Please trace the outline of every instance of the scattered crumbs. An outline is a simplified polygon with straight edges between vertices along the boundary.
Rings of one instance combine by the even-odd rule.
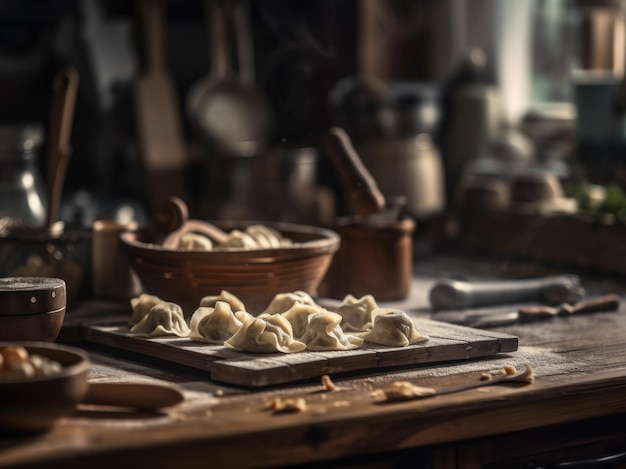
[[[482,373],[480,376],[480,381],[489,381],[493,379],[493,376],[489,373]]]
[[[385,392],[381,389],[376,389],[369,394],[370,397],[374,399],[384,399],[385,397]]]
[[[222,389],[217,389],[216,391],[215,389],[214,396],[216,397],[220,397],[224,396],[224,390]]]
[[[337,387],[332,381],[329,375],[323,375],[321,378],[321,382],[324,390],[330,392],[330,391],[334,391],[338,388]]]
[[[321,400],[325,400],[327,399],[327,395],[325,394],[321,394],[320,397]]]
[[[210,410],[206,410],[205,412],[205,416],[209,417],[214,413]]]
[[[305,399],[301,397],[297,398],[287,399],[284,400],[280,398],[275,398],[268,404],[267,409],[271,410],[275,413],[287,413],[304,412],[307,407]]]
[[[524,373],[520,376],[521,379],[529,384],[534,382],[535,378],[532,367],[527,361],[524,365],[525,369]]]
[[[335,407],[348,407],[351,405],[349,401],[345,400],[340,400],[342,401],[337,401],[332,404],[334,408]]]
[[[398,401],[415,399],[435,395],[436,391],[432,388],[418,386],[406,381],[399,381],[391,384],[391,386],[384,390],[384,396],[387,401]]]
[[[514,366],[510,365],[505,365],[503,368],[504,371],[506,375],[514,375],[517,373],[517,369]]]
[[[322,408],[319,408],[314,411],[314,415],[323,415],[327,414],[327,409],[324,407],[320,407]]]

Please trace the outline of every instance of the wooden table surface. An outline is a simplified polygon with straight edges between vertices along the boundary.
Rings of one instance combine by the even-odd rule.
[[[59,467],[111,467],[136,461],[147,467],[271,467],[369,457],[410,449],[433,447],[447,443],[599,417],[626,414],[626,304],[618,312],[598,313],[499,328],[500,332],[519,336],[520,346],[517,352],[467,362],[376,371],[375,375],[330,376],[339,389],[325,393],[319,380],[258,390],[250,390],[213,382],[201,371],[84,342],[72,343],[87,348],[93,361],[90,379],[97,381],[160,382],[176,383],[184,390],[185,402],[154,414],[84,406],[43,434],[26,436],[0,435],[0,466]],[[461,383],[485,371],[492,371],[509,364],[521,369],[526,361],[532,365],[536,379],[532,384],[497,385],[428,399],[382,404],[373,398],[373,392],[399,379],[437,388]],[[437,275],[464,274],[477,277],[509,275],[543,275],[532,263],[515,271],[482,261],[458,263],[455,259],[443,258],[417,264],[410,299],[396,304],[417,317],[431,317],[426,298],[429,285]],[[119,309],[119,305],[104,305],[93,301],[69,312],[63,339],[74,340],[72,325],[90,317]],[[582,279],[589,293],[626,293],[625,279],[596,276]],[[276,414],[266,409],[268,403],[276,398],[304,397],[308,407],[303,412]]]

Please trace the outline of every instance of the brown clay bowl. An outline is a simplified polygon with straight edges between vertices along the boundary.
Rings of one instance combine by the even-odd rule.
[[[323,228],[296,224],[250,221],[214,222],[214,224],[225,231],[241,229],[253,224],[263,224],[277,230],[284,236],[294,241],[294,245],[280,248],[227,251],[185,251],[165,248],[155,242],[154,236],[150,231],[124,232],[120,237],[128,255],[131,266],[138,276],[145,292],[178,304],[189,314],[198,307],[201,298],[208,295],[217,295],[223,290],[227,290],[241,299],[250,313],[257,314],[263,310],[277,293],[289,292],[300,290],[316,296],[320,284],[340,243],[340,237],[336,232]]]
[[[51,377],[27,378],[8,380],[0,380],[0,431],[40,431],[48,428],[59,418],[72,413],[77,403],[83,399],[88,390],[87,378],[90,367],[90,362],[85,352],[75,348],[52,343],[36,342],[0,342],[0,348],[11,345],[22,345],[32,354],[38,354],[61,363],[63,370],[58,374]]]
[[[63,307],[52,311],[30,314],[0,315],[0,340],[7,341],[46,341],[53,342],[57,339],[63,324],[65,316],[66,308]]]

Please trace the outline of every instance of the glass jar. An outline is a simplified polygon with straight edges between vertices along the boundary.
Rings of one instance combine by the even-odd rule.
[[[46,213],[46,208],[44,185],[39,171],[36,164],[36,157],[43,141],[43,131],[42,126],[36,124],[0,126],[0,218],[8,217],[23,224],[42,227],[45,221]]]

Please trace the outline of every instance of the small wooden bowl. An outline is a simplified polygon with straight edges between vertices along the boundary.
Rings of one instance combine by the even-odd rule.
[[[66,296],[66,283],[59,278],[45,277],[9,277],[0,279],[0,340],[8,340],[55,341],[59,334],[65,318],[67,297]]]
[[[262,224],[277,230],[285,237],[294,241],[294,245],[280,248],[227,251],[186,251],[174,249],[166,249],[155,243],[155,233],[148,231],[121,233],[120,238],[128,254],[131,267],[137,273],[145,292],[156,295],[165,300],[179,304],[187,315],[196,309],[201,298],[208,295],[218,295],[221,290],[227,290],[241,299],[250,313],[259,314],[269,303],[276,294],[301,290],[313,295],[317,294],[317,288],[325,274],[340,243],[339,235],[332,230],[311,226],[282,223],[251,221],[214,222],[223,230],[243,229],[253,224]]]
[[[57,310],[40,313],[13,315],[0,315],[0,340],[7,341],[15,340],[24,341],[46,341],[53,342],[57,339],[63,324],[67,308],[63,307]]]
[[[63,369],[59,374],[49,377],[26,378],[9,380],[0,380],[0,430],[4,431],[21,432],[41,431],[47,429],[58,419],[72,413],[75,407],[84,397],[88,390],[88,383],[87,379],[90,365],[87,355],[79,349],[51,343],[37,342],[0,342],[0,348],[7,346],[20,345],[26,348],[31,354],[38,354],[58,362],[63,365]]]

